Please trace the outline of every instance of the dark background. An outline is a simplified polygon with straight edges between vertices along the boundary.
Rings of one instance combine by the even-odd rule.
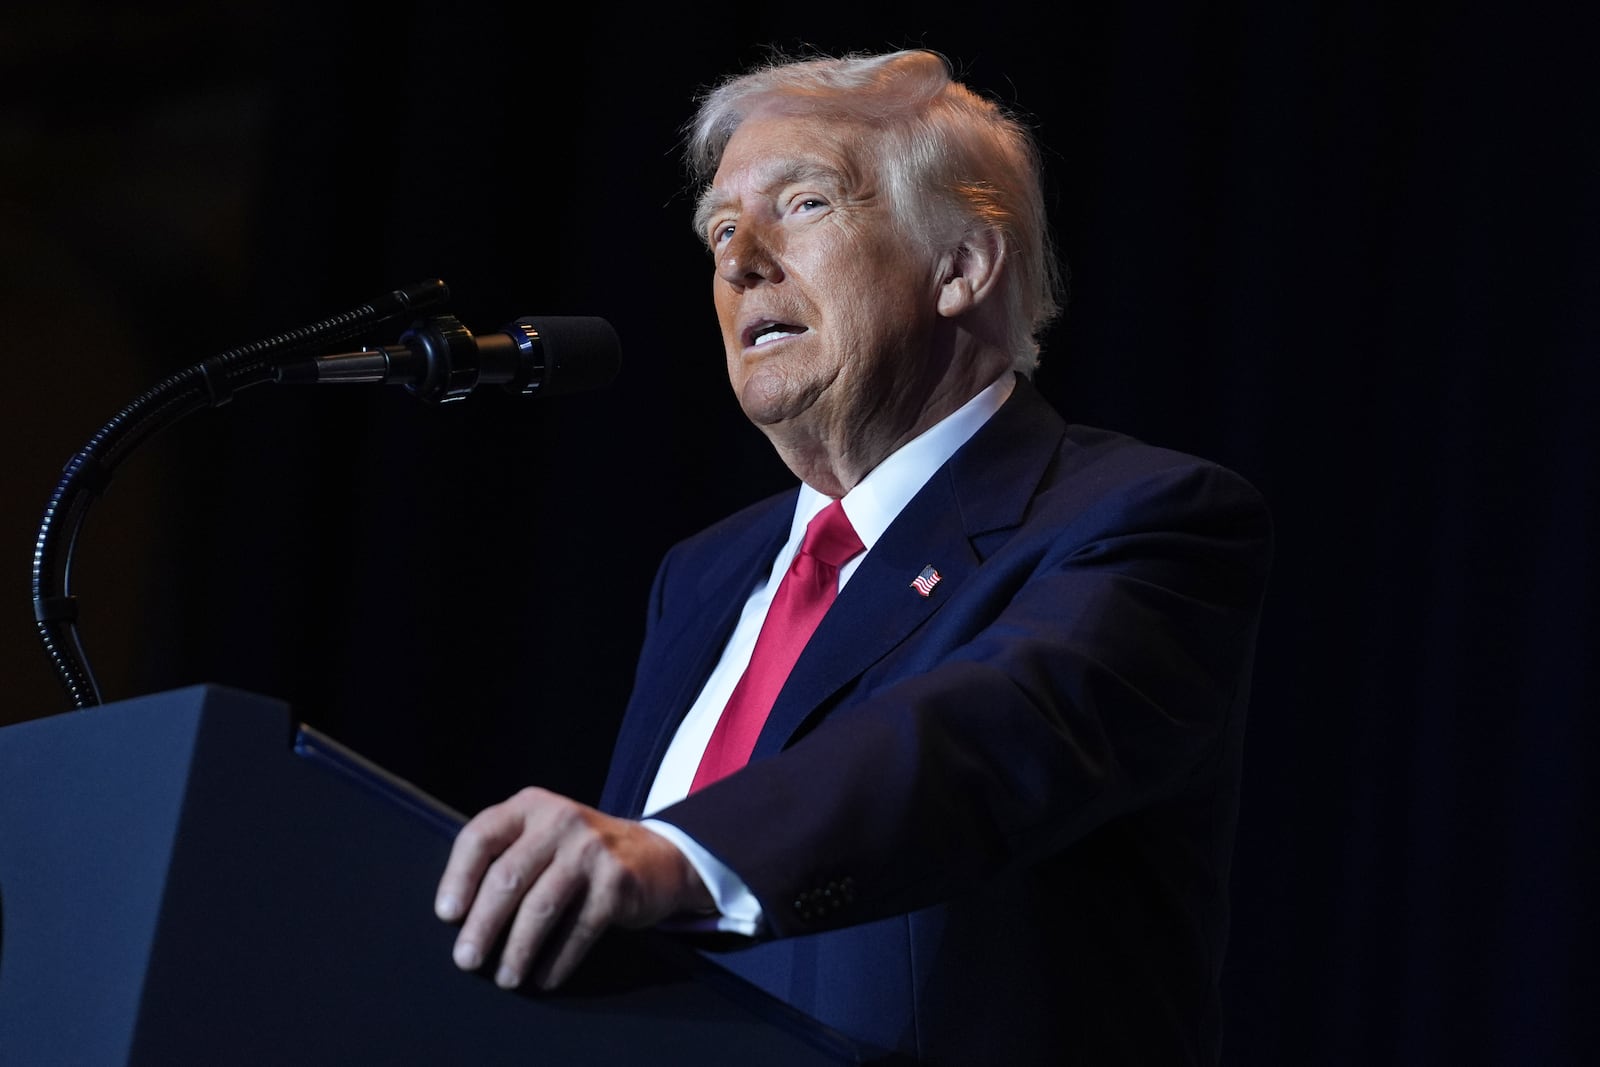
[[[1229,1064],[1581,1064],[1596,1056],[1595,678],[1600,201],[1595,34],[1571,13],[1513,4],[1060,4],[1050,20],[965,5],[914,4],[890,13],[703,7],[643,16],[596,4],[564,15],[482,2],[383,8],[327,3],[39,4],[0,17],[0,303],[7,343],[0,576],[5,723],[69,707],[33,632],[28,580],[33,539],[63,463],[137,393],[213,354],[337,314],[403,285],[438,276],[454,291],[448,310],[479,333],[526,314],[604,315],[623,337],[623,373],[608,391],[525,402],[481,391],[458,405],[428,406],[397,387],[260,387],[184,420],[132,455],[88,517],[73,576],[86,644],[107,701],[210,681],[284,698],[302,718],[465,811],[537,782],[593,801],[625,698],[653,566],[670,542],[791,480],[733,403],[675,147],[698,88],[776,45],[834,50],[923,44],[950,54],[970,82],[1030,117],[1047,151],[1054,232],[1073,275],[1070,311],[1048,338],[1038,383],[1067,415],[1225,462],[1256,482],[1275,509],[1280,549],[1261,637],[1235,876],[1237,916],[1227,973]]]

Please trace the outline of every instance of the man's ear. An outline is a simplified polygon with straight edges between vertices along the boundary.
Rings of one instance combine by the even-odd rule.
[[[991,226],[970,230],[962,243],[947,255],[943,264],[943,278],[939,291],[937,311],[945,317],[958,317],[979,305],[997,286],[1005,253],[1005,245],[1000,233]]]

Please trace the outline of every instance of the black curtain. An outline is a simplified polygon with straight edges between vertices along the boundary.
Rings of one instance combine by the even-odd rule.
[[[1029,117],[1046,147],[1055,237],[1072,273],[1070,310],[1048,338],[1038,383],[1068,416],[1223,461],[1256,482],[1274,507],[1280,548],[1260,640],[1235,878],[1237,912],[1228,961],[1228,1064],[1581,1064],[1595,1060],[1595,794],[1585,773],[1595,748],[1596,355],[1600,334],[1600,161],[1593,28],[1578,10],[1507,4],[1071,4],[1024,16],[927,3],[840,19],[837,12],[574,13],[558,28],[542,11],[474,1],[376,13],[338,1],[8,11],[0,74],[0,302],[10,340],[3,528],[15,600],[3,618],[8,723],[66,708],[34,635],[24,578],[35,532],[61,466],[120,407],[157,380],[228,348],[321,319],[402,285],[438,276],[451,286],[450,312],[478,332],[526,314],[601,314],[623,337],[624,371],[608,391],[528,402],[489,393],[434,407],[395,387],[259,387],[166,431],[128,461],[89,515],[74,574],[86,644],[108,701],[206,681],[280,696],[304,719],[466,811],[534,782],[594,800],[627,692],[655,561],[674,540],[791,481],[730,394],[675,147],[697,90],[774,45],[842,50],[924,45],[947,53],[971,82]]]

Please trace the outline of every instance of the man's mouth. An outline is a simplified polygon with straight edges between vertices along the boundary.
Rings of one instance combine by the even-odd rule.
[[[758,347],[806,332],[806,327],[784,322],[766,321],[753,325],[745,330],[745,347]]]

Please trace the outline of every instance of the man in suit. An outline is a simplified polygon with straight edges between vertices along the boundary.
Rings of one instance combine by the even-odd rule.
[[[744,943],[714,951],[716,961],[848,1036],[936,1063],[1215,1063],[1220,1039],[1219,983],[1245,703],[1271,538],[1266,508],[1249,484],[1219,466],[1103,431],[1066,425],[1030,384],[1040,333],[1058,311],[1059,280],[1048,242],[1036,146],[1022,123],[952,79],[942,56],[914,52],[770,62],[709,92],[689,129],[688,160],[703,189],[695,220],[714,261],[714,297],[735,396],[802,484],[734,515],[671,549],[651,591],[647,633],[599,811],[535,788],[477,815],[460,834],[440,884],[438,914],[460,924],[455,962],[477,970],[503,938],[494,972],[501,985],[559,985],[608,926],[718,929]],[[788,614],[802,576],[821,592],[806,622]],[[789,651],[773,675],[765,667],[774,641]]]

